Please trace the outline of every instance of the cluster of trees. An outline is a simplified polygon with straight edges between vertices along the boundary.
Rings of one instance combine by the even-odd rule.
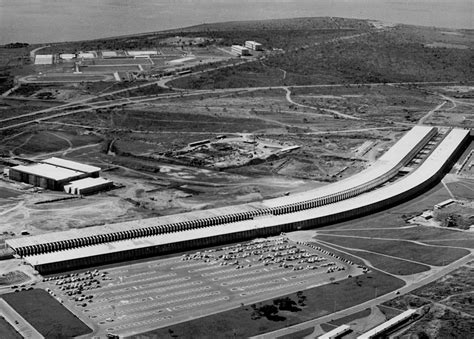
[[[260,304],[258,307],[256,304],[252,304],[251,307],[253,311],[250,317],[254,320],[264,317],[272,321],[281,321],[287,319],[279,314],[279,311],[283,311],[296,312],[301,311],[301,307],[305,307],[307,298],[301,290],[296,293],[297,301],[295,301],[289,297],[282,297],[274,299],[272,304]]]
[[[28,47],[30,45],[27,43],[16,42],[14,43],[10,43],[3,46],[5,48],[12,49]]]

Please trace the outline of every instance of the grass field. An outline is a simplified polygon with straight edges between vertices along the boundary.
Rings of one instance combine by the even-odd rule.
[[[366,250],[388,255],[403,259],[411,260],[431,265],[439,266],[443,266],[460,258],[468,254],[468,250],[454,248],[427,246],[421,245],[406,241],[394,240],[384,240],[349,237],[340,237],[325,235],[318,235],[317,239],[325,241],[344,247]]]
[[[430,267],[423,265],[406,261],[401,259],[397,259],[380,255],[373,253],[363,251],[349,250],[344,250],[364,259],[368,260],[374,267],[382,270],[391,274],[400,275],[409,275],[427,271],[429,271]]]
[[[0,338],[9,339],[22,339],[23,337],[7,322],[4,318],[0,316]]]
[[[11,293],[2,295],[2,298],[17,312],[39,332],[44,336],[48,338],[68,338],[86,334],[93,331],[44,290],[34,289],[35,290],[25,291],[18,293]]]
[[[225,312],[172,326],[145,333],[142,335],[154,335],[160,338],[169,336],[171,332],[175,338],[187,338],[191,337],[208,338],[215,338],[215,334],[219,333],[221,337],[233,337],[243,338],[275,330],[328,314],[363,302],[372,299],[376,291],[378,296],[402,287],[404,283],[402,281],[377,271],[374,271],[364,275],[346,279],[337,283],[317,287],[303,291],[307,298],[301,310],[296,312],[280,311],[278,320],[269,320],[263,317],[255,320],[251,320],[252,308],[248,305]],[[267,300],[261,304],[271,304],[273,300]],[[295,299],[295,294],[291,294],[286,296]]]
[[[473,200],[474,198],[474,180],[464,179],[460,181],[451,183],[447,184],[447,185],[452,192],[455,196],[456,198]]]
[[[474,239],[458,239],[454,240],[440,240],[436,241],[436,240],[425,241],[425,243],[432,245],[447,246],[457,247],[461,247],[469,249],[473,249],[474,247]]]
[[[474,234],[466,233],[448,229],[437,228],[431,227],[415,226],[410,228],[390,229],[382,230],[378,229],[368,230],[363,229],[354,231],[350,230],[318,230],[318,233],[330,235],[332,234],[337,235],[357,236],[366,237],[409,240],[420,241],[432,240],[455,239],[474,240]]]

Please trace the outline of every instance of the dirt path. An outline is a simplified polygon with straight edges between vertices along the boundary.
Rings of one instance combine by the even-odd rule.
[[[431,110],[424,116],[418,121],[418,125],[420,125],[425,124],[426,120],[428,120],[434,113],[442,108],[448,101],[446,100],[444,101],[433,109]]]
[[[359,120],[363,120],[360,118],[356,117],[342,113],[338,111],[330,109],[322,108],[315,107],[302,104],[295,102],[291,97],[291,90],[287,87],[282,87],[286,92],[286,99],[289,103],[302,107],[308,108],[319,111],[320,110],[331,113],[332,114],[345,119]]]

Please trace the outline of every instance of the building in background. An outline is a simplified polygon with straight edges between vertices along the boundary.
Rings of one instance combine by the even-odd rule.
[[[80,172],[87,173],[87,177],[91,177],[95,178],[99,177],[101,168],[65,159],[54,157],[40,161],[43,163],[52,165]]]
[[[36,55],[35,58],[35,65],[52,65],[53,63],[53,55]]]
[[[250,51],[248,48],[238,45],[232,45],[231,50],[232,53],[234,53],[239,56],[246,56],[250,55]]]
[[[64,159],[54,157],[44,160],[40,163],[29,165],[20,165],[12,167],[6,172],[11,180],[23,182],[42,188],[59,191],[63,190],[72,194],[89,194],[111,188],[113,183],[105,179],[99,177],[101,168]]]
[[[84,178],[89,175],[85,173],[48,164],[41,163],[28,166],[21,165],[10,168],[9,173],[9,178],[13,180],[30,184],[39,187],[52,190],[63,190],[64,185],[72,181]]]
[[[258,51],[262,51],[263,49],[262,43],[261,45],[260,43],[253,41],[246,41],[245,43],[245,47],[251,50]]]

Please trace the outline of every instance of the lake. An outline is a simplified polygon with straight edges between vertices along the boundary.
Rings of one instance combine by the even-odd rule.
[[[333,16],[380,20],[392,22],[452,28],[474,28],[474,2],[470,0],[452,0],[448,1],[428,0],[253,0],[0,0],[0,44],[15,42],[39,43],[89,39],[162,30],[212,22],[261,19],[321,16]]]

